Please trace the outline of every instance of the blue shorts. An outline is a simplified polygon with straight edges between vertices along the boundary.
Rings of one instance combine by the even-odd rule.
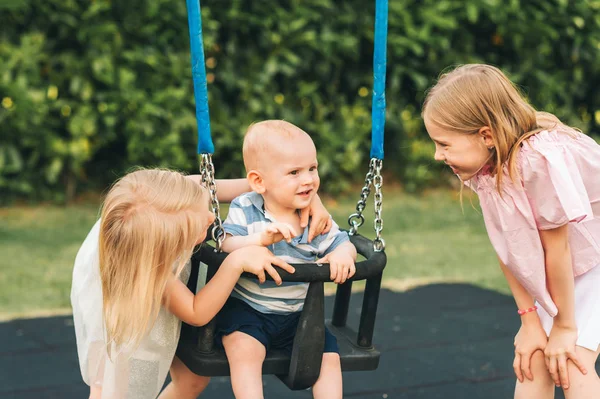
[[[222,337],[230,334],[236,331],[240,331],[253,337],[263,344],[267,350],[272,349],[282,349],[291,354],[295,335],[301,312],[297,312],[285,315],[277,314],[265,314],[258,311],[253,308],[245,302],[236,298],[229,298],[224,306],[216,317],[215,343],[222,348]],[[339,353],[339,349],[336,337],[325,327],[325,336],[324,353]]]

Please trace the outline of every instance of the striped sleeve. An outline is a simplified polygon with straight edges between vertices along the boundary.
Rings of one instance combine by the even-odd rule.
[[[241,198],[237,196],[231,203],[229,209],[228,215],[226,219],[223,224],[224,232],[233,236],[248,236],[247,219],[244,210],[241,203]]]
[[[329,254],[335,250],[339,245],[349,240],[348,233],[340,230],[338,225],[333,221],[332,227],[327,235],[323,241],[319,245],[318,250],[321,257]]]

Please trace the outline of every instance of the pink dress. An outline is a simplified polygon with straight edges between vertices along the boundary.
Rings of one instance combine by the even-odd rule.
[[[517,169],[520,177],[513,184],[505,165],[501,195],[496,188],[496,177],[483,171],[465,183],[478,194],[486,226],[490,240],[498,256],[522,285],[534,296],[540,308],[538,312],[548,334],[552,326],[552,319],[558,312],[546,286],[545,257],[538,230],[553,229],[569,223],[568,233],[575,279],[575,310],[579,333],[578,345],[596,350],[600,341],[600,311],[596,310],[600,304],[600,268],[595,267],[600,264],[600,146],[591,138],[581,133],[571,132],[543,131],[528,139],[517,154]]]

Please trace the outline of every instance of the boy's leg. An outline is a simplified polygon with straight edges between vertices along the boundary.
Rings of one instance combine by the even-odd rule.
[[[314,399],[343,399],[343,385],[341,368],[340,357],[338,353],[333,352],[323,353],[323,358],[319,377],[312,389]]]
[[[239,299],[230,298],[216,317],[217,325],[215,338],[217,345],[221,345],[225,350],[230,368],[232,388],[237,399],[244,398],[263,398],[262,373],[262,367],[266,354],[266,349],[269,344],[269,335],[265,332],[267,317]]]
[[[171,365],[170,370],[171,381],[158,397],[160,399],[173,399],[177,398],[188,399],[196,399],[206,387],[210,381],[210,377],[200,376],[194,373],[179,359],[175,356]]]
[[[222,337],[222,343],[226,353],[230,368],[231,380],[232,388],[236,399],[258,399],[263,398],[262,371],[262,367],[266,354],[266,349],[264,345],[254,337],[242,332],[237,331]]]
[[[585,375],[570,361],[567,362],[569,381],[569,389],[563,390],[566,399],[594,399],[600,397],[600,379],[595,369],[595,364],[598,357],[599,351],[594,352],[590,350],[576,345],[575,349],[577,355],[587,371]]]
[[[335,337],[326,327],[325,332],[325,340],[321,367],[319,377],[313,387],[313,397],[317,399],[342,399],[343,395],[343,383],[340,358],[339,353],[339,348]]]
[[[516,383],[514,398],[517,399],[554,399],[555,385],[546,367],[544,354],[541,350],[537,350],[532,356],[530,366],[533,377],[533,381],[526,378],[522,383],[517,380]]]

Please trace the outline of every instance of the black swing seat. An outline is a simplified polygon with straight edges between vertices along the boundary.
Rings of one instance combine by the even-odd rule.
[[[378,367],[380,352],[373,347],[372,340],[382,275],[386,262],[386,253],[373,251],[373,242],[360,235],[353,235],[350,239],[365,260],[356,263],[356,272],[352,279],[338,286],[335,299],[332,319],[326,323],[324,319],[324,282],[330,281],[329,264],[293,264],[296,270],[292,275],[279,268],[277,270],[284,281],[309,282],[309,287],[301,316],[299,321],[291,355],[281,350],[268,350],[263,366],[263,374],[275,374],[292,390],[306,389],[315,383],[319,375],[324,344],[324,325],[337,337],[340,353],[342,371],[374,370]],[[194,327],[183,323],[180,339],[176,354],[190,370],[199,375],[210,376],[230,376],[229,366],[223,350],[214,346],[215,320],[202,327]],[[214,275],[227,254],[215,252],[212,246],[206,244],[192,257],[192,272],[187,286],[195,293],[200,261],[207,265],[207,282]],[[361,314],[357,333],[346,326],[352,281],[366,280]],[[245,274],[246,277],[256,278],[251,274]]]

